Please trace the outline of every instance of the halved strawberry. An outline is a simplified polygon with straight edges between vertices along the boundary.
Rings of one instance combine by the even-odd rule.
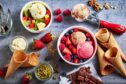
[[[45,45],[42,41],[38,40],[35,40],[34,38],[33,48],[36,49],[41,49],[45,47]]]
[[[68,55],[64,55],[64,57],[67,61],[71,61],[71,55],[67,54]]]
[[[77,50],[73,45],[69,45],[68,47],[71,51],[73,54],[77,54]]]
[[[47,14],[50,16],[51,16],[51,13],[47,8],[46,13]]]
[[[53,39],[52,34],[49,32],[45,34],[40,40],[45,43],[48,43],[52,41]]]
[[[22,84],[29,84],[30,80],[32,80],[32,76],[31,73],[27,73],[23,76],[22,80]]]
[[[70,50],[66,47],[65,47],[63,51],[64,54],[68,54],[71,55],[72,54]]]
[[[23,19],[23,21],[27,21],[28,19],[28,18],[24,16]]]
[[[46,18],[45,21],[46,26],[49,24],[50,20],[50,18]]]
[[[72,44],[69,38],[70,37],[67,37],[66,44],[66,46],[68,46]]]
[[[73,31],[74,32],[78,32],[78,28],[74,28]]]
[[[65,46],[63,43],[60,43],[59,48],[61,51],[62,52],[64,50]]]
[[[66,42],[67,38],[68,37],[64,36],[61,38],[61,42],[64,43]]]

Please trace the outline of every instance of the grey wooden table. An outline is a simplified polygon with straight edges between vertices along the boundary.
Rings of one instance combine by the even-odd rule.
[[[29,1],[32,1],[30,0],[0,0],[0,2],[3,6],[6,11],[9,7],[10,9],[12,14],[13,22],[13,30],[11,34],[8,37],[4,38],[0,38],[0,67],[3,67],[4,64],[8,63],[11,57],[12,53],[9,48],[9,43],[14,36],[19,35],[25,36],[28,40],[29,43],[31,43],[33,38],[39,38],[47,32],[50,31],[54,34],[58,35],[59,34],[65,29],[68,27],[75,25],[82,25],[87,27],[92,31],[95,33],[97,31],[98,27],[94,25],[91,25],[87,23],[79,23],[70,17],[64,17],[62,23],[56,23],[53,19],[53,21],[49,29],[46,31],[40,34],[33,34],[24,29],[20,21],[20,12],[22,7]],[[126,9],[125,11],[126,5],[126,0],[98,0],[100,3],[109,2],[118,7],[119,8],[115,10],[109,9],[111,10],[104,10],[100,13],[99,14],[99,18],[117,23],[120,23],[124,25],[126,24]],[[41,0],[47,3],[52,9],[53,10],[57,8],[61,8],[63,10],[67,8],[72,9],[72,7],[76,4],[81,3],[85,3],[86,5],[87,0]],[[0,84],[20,84],[22,75],[26,72],[33,72],[33,68],[29,68],[31,69],[18,69],[8,80],[0,79]],[[126,84],[126,79],[116,73],[112,73],[112,74],[107,76],[101,77],[101,78],[105,84]],[[126,55],[126,44],[125,46],[126,40],[126,34],[122,34],[124,35],[115,35],[117,41],[124,52]],[[60,66],[60,70],[63,71],[69,71],[76,67],[75,66],[71,66],[65,63],[62,63],[58,60],[52,63],[58,63]],[[50,79],[49,81],[45,82],[38,81],[34,76],[33,79],[30,84],[57,84],[58,82],[58,80],[54,80]],[[38,51],[40,54],[41,55],[40,60],[42,62],[44,62],[44,57],[48,54],[50,54],[47,52],[47,48],[42,49],[44,50]],[[98,69],[98,65],[97,61],[96,56],[95,57],[92,61],[96,69]],[[29,48],[28,52],[32,51]],[[57,58],[59,57],[57,54]],[[56,44],[55,45],[56,47]]]

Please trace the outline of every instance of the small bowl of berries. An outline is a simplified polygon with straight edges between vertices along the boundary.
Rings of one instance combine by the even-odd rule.
[[[20,14],[20,18],[21,22],[27,31],[28,30],[29,32],[36,33],[40,33],[45,30],[49,28],[49,27],[52,22],[52,12],[50,7],[45,3],[41,1],[31,1],[27,3],[22,9]]]
[[[94,35],[90,30],[85,27],[81,26],[74,26],[70,27],[64,30],[61,34],[58,40],[57,46],[58,52],[61,58],[66,62],[71,65],[81,65],[85,64],[91,60],[92,60],[95,55],[97,48],[97,43],[96,39]]]

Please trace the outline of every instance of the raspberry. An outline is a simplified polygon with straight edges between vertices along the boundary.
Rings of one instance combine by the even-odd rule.
[[[65,9],[67,10],[64,10],[63,14],[66,16],[70,16],[71,15],[71,11],[69,9]]]
[[[62,22],[62,16],[61,15],[57,15],[55,19],[57,22]]]
[[[58,15],[62,13],[60,12],[62,12],[60,8],[58,8],[54,11],[55,15]]]
[[[63,51],[65,47],[66,46],[62,43],[60,43],[59,48],[62,52]]]

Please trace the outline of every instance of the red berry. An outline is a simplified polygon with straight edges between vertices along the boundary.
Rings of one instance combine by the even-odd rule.
[[[68,46],[72,44],[69,38],[67,38],[66,42],[66,46]]]
[[[22,84],[29,84],[30,80],[32,80],[32,77],[30,73],[27,73],[23,76],[22,80]]]
[[[63,51],[64,55],[65,54],[71,55],[72,54],[70,50],[66,47],[65,47]]]
[[[63,14],[66,16],[70,16],[71,15],[71,11],[69,9],[65,9],[67,10],[64,10]]]
[[[74,59],[74,63],[79,63],[79,59],[75,58],[77,59]]]
[[[2,69],[0,69],[0,77],[4,77],[6,73],[6,70]]]
[[[34,22],[33,24],[32,22],[29,26],[30,29],[34,28],[35,26]]]
[[[64,57],[67,61],[71,61],[71,55],[67,54],[69,55],[65,55]]]
[[[36,49],[41,49],[45,47],[45,45],[42,41],[38,40],[34,40],[33,48]]]
[[[64,50],[65,46],[63,43],[60,43],[59,48],[61,51],[62,52]]]
[[[57,15],[55,18],[56,21],[58,22],[62,22],[62,16],[61,15]]]
[[[47,14],[50,16],[51,16],[51,13],[47,8],[46,13]]]
[[[46,18],[48,19],[45,19],[45,22],[46,26],[49,24],[50,20],[50,18]]]
[[[32,18],[28,18],[29,22],[30,21],[34,20]]]
[[[62,12],[60,8],[57,8],[57,10],[56,8],[54,12],[56,16],[57,15],[61,14],[61,12]]]
[[[74,32],[78,32],[78,28],[74,28],[73,31]]]
[[[40,40],[45,43],[48,43],[52,41],[53,40],[52,36],[53,35],[49,32],[45,34]]]
[[[69,45],[68,47],[71,51],[73,54],[77,54],[77,50],[73,45]]]
[[[64,43],[66,42],[67,38],[68,37],[64,36],[61,38],[61,42]]]
[[[85,37],[86,36],[88,38],[92,38],[91,34],[90,33],[86,33]]]

